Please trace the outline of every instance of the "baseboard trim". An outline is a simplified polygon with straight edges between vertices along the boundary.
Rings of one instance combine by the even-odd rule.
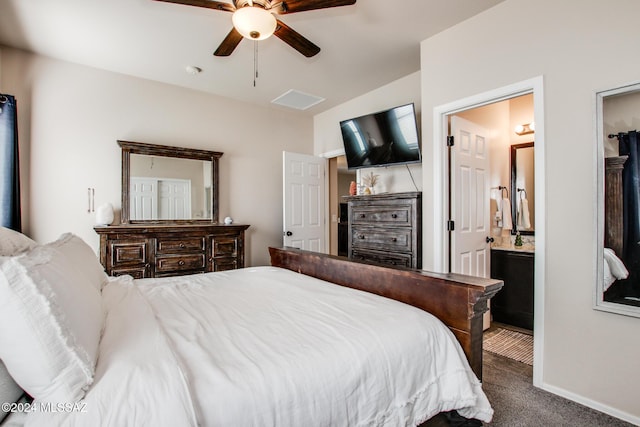
[[[559,387],[543,383],[540,388],[544,390],[598,411],[638,426],[640,426],[640,416],[636,416],[620,410],[585,397],[574,393]]]

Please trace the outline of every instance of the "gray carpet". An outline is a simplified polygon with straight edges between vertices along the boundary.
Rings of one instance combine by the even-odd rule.
[[[493,421],[486,427],[623,427],[633,427],[633,425],[539,389],[532,386],[532,367],[524,363],[484,351],[483,368],[483,388],[495,411]],[[449,427],[448,423],[443,416],[439,415],[425,423],[420,427]]]

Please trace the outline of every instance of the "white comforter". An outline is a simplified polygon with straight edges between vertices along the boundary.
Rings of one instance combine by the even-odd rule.
[[[107,315],[94,384],[83,401],[83,412],[31,413],[26,425],[117,426],[402,426],[417,425],[439,412],[456,409],[464,416],[490,422],[493,412],[452,333],[436,318],[420,310],[386,298],[330,284],[286,270],[272,267],[259,267],[225,272],[157,279],[129,280],[121,278],[110,283],[103,291]]]

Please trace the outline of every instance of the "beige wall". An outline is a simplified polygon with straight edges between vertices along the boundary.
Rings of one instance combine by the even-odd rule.
[[[592,297],[596,279],[595,256],[599,239],[594,229],[594,209],[596,198],[594,159],[596,155],[594,92],[638,80],[640,56],[628,54],[637,50],[637,18],[640,14],[640,3],[632,0],[613,0],[605,2],[594,0],[536,1],[508,0],[491,9],[421,43],[422,111],[429,112],[439,106],[539,76],[544,78],[544,131],[545,211],[539,213],[546,220],[544,274],[537,282],[543,285],[544,304],[543,329],[534,331],[543,340],[541,380],[545,388],[631,421],[640,424],[640,372],[638,359],[640,340],[636,339],[640,326],[640,319],[594,310]],[[434,124],[433,115],[423,114],[423,151],[424,198],[433,199],[436,166],[430,160],[434,142],[429,136]],[[426,211],[425,226],[431,226],[435,216],[433,211]],[[425,247],[426,259],[430,259],[437,246]],[[616,58],[624,58],[623,67],[610,61]]]
[[[212,150],[225,152],[220,161],[220,218],[231,215],[237,223],[252,224],[247,233],[247,261],[250,266],[268,264],[268,245],[282,245],[282,150],[311,154],[313,150],[312,120],[293,112],[263,108],[176,87],[59,61],[3,47],[0,51],[2,59],[0,89],[17,96],[18,106],[22,175],[24,230],[39,242],[51,241],[67,230],[76,233],[97,249],[99,240],[93,229],[95,214],[87,212],[87,187],[96,188],[96,207],[107,201],[120,208],[120,147],[115,143],[118,139]]]

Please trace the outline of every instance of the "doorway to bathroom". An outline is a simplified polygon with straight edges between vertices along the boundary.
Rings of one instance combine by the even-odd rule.
[[[448,141],[447,145],[448,193],[448,263],[450,272],[502,279],[506,286],[490,301],[490,311],[485,314],[484,325],[490,343],[499,339],[500,343],[496,348],[512,347],[517,350],[500,354],[533,364],[535,217],[535,165],[534,161],[535,131],[533,93],[526,93],[447,115]]]

